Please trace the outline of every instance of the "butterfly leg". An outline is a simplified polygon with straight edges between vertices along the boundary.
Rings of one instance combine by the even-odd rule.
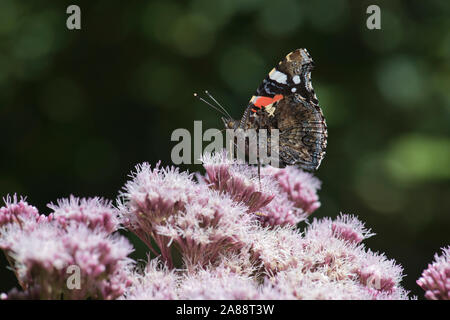
[[[258,162],[258,174],[259,186],[261,192],[262,190],[261,183],[260,170],[260,166],[261,168],[260,164],[260,160],[258,156],[257,160]]]
[[[260,191],[262,191],[261,182],[261,178],[260,174],[261,170],[260,171],[261,166],[259,152],[260,152],[259,143],[259,131],[257,135],[256,134],[257,142],[256,140],[257,146],[257,156],[256,154],[258,169],[258,175],[259,187]],[[260,125],[260,121],[257,117],[258,128]]]

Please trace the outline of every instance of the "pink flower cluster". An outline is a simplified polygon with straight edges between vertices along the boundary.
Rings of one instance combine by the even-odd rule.
[[[7,198],[5,206],[0,209],[0,220],[2,224],[0,231],[0,247],[5,253],[23,291],[13,290],[7,294],[2,294],[2,299],[28,298],[53,299],[114,299],[122,295],[127,285],[132,284],[128,277],[132,262],[127,256],[134,250],[127,239],[117,234],[111,234],[118,228],[117,212],[110,203],[99,198],[85,199],[72,198],[59,201],[57,205],[48,205],[54,210],[48,216],[40,215],[35,207],[31,206],[23,199],[18,200],[16,195],[13,200]]]
[[[202,157],[207,174],[193,176],[173,168],[152,167],[148,164],[139,165],[120,195],[119,206],[121,222],[142,239],[153,253],[159,256],[150,260],[146,268],[132,278],[136,279],[121,299],[403,299],[408,299],[408,294],[401,286],[402,268],[381,254],[375,253],[365,248],[362,241],[372,235],[355,216],[342,215],[335,219],[314,220],[303,234],[295,225],[305,219],[320,206],[317,194],[321,184],[315,177],[294,167],[279,169],[263,167],[259,178],[256,168],[228,159],[226,152]]]
[[[432,264],[429,264],[427,269],[423,271],[422,276],[417,280],[417,284],[423,289],[425,290],[425,298],[432,300],[450,300],[450,246],[442,249],[442,255],[435,254],[435,259]]]
[[[314,176],[294,167],[282,168],[262,167],[260,177],[256,168],[232,160],[224,153],[203,156],[205,175],[184,173],[173,167],[164,168],[157,164],[154,168],[146,163],[138,165],[120,193],[115,208],[108,202],[98,198],[88,199],[69,198],[50,205],[51,213],[43,216],[23,199],[8,198],[4,207],[0,209],[0,248],[5,252],[23,290],[15,289],[0,297],[7,299],[29,298],[34,299],[235,299],[409,299],[409,294],[401,285],[403,268],[382,254],[373,252],[365,247],[364,240],[373,235],[356,216],[340,214],[336,219],[312,219],[302,231],[296,225],[307,218],[321,205],[317,194],[321,184]],[[448,299],[449,277],[449,252],[447,248],[442,257],[438,257],[418,282],[427,292],[426,298]],[[148,261],[144,268],[138,268],[128,256],[133,250],[129,242],[116,231],[122,226],[137,235],[148,247]],[[74,275],[67,271],[74,266],[80,270],[79,289],[71,287]]]
[[[246,247],[238,253],[230,255],[224,254],[216,262],[204,267],[199,267],[191,270],[170,268],[164,263],[154,259],[148,264],[146,269],[135,278],[133,285],[128,288],[122,299],[284,299],[408,299],[408,292],[401,287],[402,269],[391,260],[387,260],[384,255],[371,252],[361,244],[338,236],[332,229],[333,220],[315,220],[303,235],[291,226],[270,228],[254,226],[253,232]],[[337,220],[355,222],[356,218],[343,215]],[[361,224],[347,226],[358,228]]]
[[[52,216],[51,215],[48,217],[44,215],[40,215],[37,208],[28,204],[24,198],[18,199],[16,194],[12,199],[9,195],[4,201],[6,206],[0,208],[0,228],[8,224],[16,223],[20,225],[29,223],[33,224],[37,222],[43,222],[41,221],[51,220]]]

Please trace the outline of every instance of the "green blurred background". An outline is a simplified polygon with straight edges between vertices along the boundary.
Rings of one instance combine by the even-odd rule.
[[[15,193],[25,196],[44,213],[48,211],[45,204],[71,194],[85,197],[98,195],[114,200],[135,164],[143,162],[170,164],[171,134],[175,128],[186,128],[193,132],[193,120],[203,120],[203,129],[222,126],[219,114],[193,98],[193,92],[209,89],[235,117],[240,117],[249,98],[270,69],[291,50],[304,47],[308,49],[317,65],[312,75],[314,87],[325,115],[329,129],[327,154],[317,174],[323,183],[320,195],[322,206],[314,215],[335,217],[341,212],[358,215],[377,235],[366,242],[369,248],[383,252],[403,265],[407,276],[403,283],[414,295],[424,296],[414,282],[439,248],[450,243],[450,129],[450,1],[390,1],[202,0],[171,2],[167,1],[22,1],[0,0],[0,196]],[[79,4],[82,14],[82,30],[70,32],[66,27],[66,7],[71,4]],[[366,9],[372,3],[381,7],[381,30],[368,30]],[[3,255],[0,261],[0,291],[6,291],[16,285],[13,273],[7,270]],[[144,248],[133,238],[137,250],[133,257],[145,258]],[[200,171],[202,166],[182,166],[191,171]]]

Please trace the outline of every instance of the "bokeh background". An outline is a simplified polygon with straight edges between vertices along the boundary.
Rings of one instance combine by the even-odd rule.
[[[314,215],[335,217],[341,212],[358,215],[377,235],[367,241],[367,246],[397,260],[405,269],[404,286],[420,297],[424,296],[415,281],[439,248],[450,244],[450,1],[416,1],[266,0],[129,1],[23,1],[1,0],[0,8],[0,195],[19,193],[45,213],[47,203],[72,194],[83,197],[102,196],[113,200],[136,164],[145,161],[169,165],[171,148],[177,143],[170,141],[172,130],[184,127],[193,132],[193,120],[203,120],[203,129],[223,127],[218,113],[193,98],[192,93],[208,89],[236,117],[240,117],[249,98],[270,69],[289,52],[300,47],[307,48],[317,64],[312,76],[314,87],[328,123],[329,135],[327,154],[317,174],[323,183],[320,195],[322,206]],[[66,7],[76,3],[81,7],[82,30],[72,32],[66,28]],[[0,291],[6,291],[17,284],[2,255],[0,262]],[[366,9],[372,3],[381,7],[381,30],[368,30]],[[133,239],[137,249],[133,257],[144,258],[146,253],[140,243]],[[192,171],[202,170],[201,165],[181,166]]]

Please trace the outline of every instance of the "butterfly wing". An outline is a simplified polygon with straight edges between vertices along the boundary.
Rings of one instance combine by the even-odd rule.
[[[268,74],[256,91],[256,94],[252,97],[240,123],[240,128],[279,129],[279,144],[280,166],[296,164],[306,170],[317,170],[324,156],[327,142],[327,126],[311,83],[311,71],[314,66],[313,60],[306,49],[299,49],[290,53],[274,68]]]
[[[298,49],[290,53],[271,70],[256,91],[255,97],[272,97],[279,94],[286,96],[295,93],[299,94],[307,100],[315,100],[316,104],[318,102],[311,84],[311,71],[314,66],[314,62],[306,49]]]
[[[273,126],[279,129],[279,151],[280,163],[283,165],[298,165],[302,168],[309,171],[317,170],[324,157],[327,143],[327,130],[324,118],[321,110],[319,106],[302,99],[297,95],[289,95],[279,102],[277,105],[275,113],[277,121]]]

